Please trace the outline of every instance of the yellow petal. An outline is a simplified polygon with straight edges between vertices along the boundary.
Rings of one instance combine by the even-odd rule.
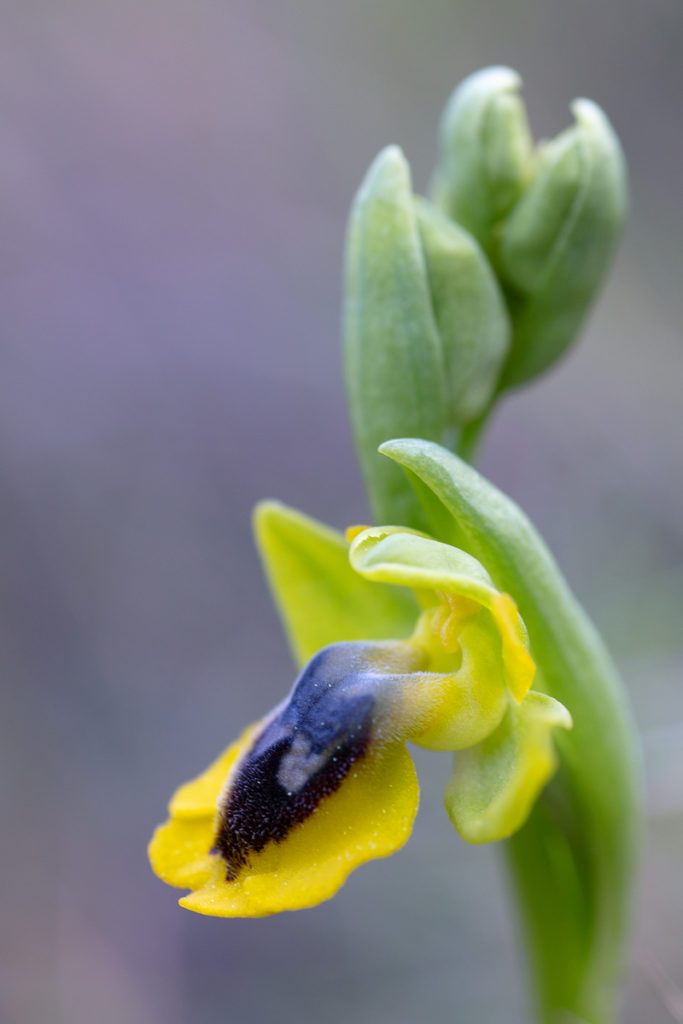
[[[251,855],[249,862],[232,881],[226,881],[226,865],[216,858],[211,875],[201,888],[180,900],[182,906],[204,914],[229,917],[242,916],[255,917],[312,906],[329,898],[339,889],[353,869],[368,860],[389,855],[401,847],[409,837],[418,805],[419,791],[412,759],[402,744],[397,743],[369,753],[355,764],[339,789],[323,799],[304,822],[295,826],[280,843],[271,842],[260,852]]]

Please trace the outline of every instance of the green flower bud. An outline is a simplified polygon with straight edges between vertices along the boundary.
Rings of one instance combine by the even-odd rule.
[[[347,246],[345,336],[346,378],[354,436],[374,516],[381,521],[393,516],[416,527],[423,524],[422,513],[404,486],[397,469],[377,454],[378,445],[391,436],[414,434],[440,441],[455,441],[460,427],[477,417],[487,407],[496,388],[511,337],[505,302],[492,269],[475,238],[426,200],[413,197],[409,166],[398,147],[387,147],[373,163],[357,195],[351,211]]]
[[[481,248],[470,234],[451,221],[436,207],[426,200],[418,198],[416,202],[420,235],[424,251],[434,314],[442,346],[447,394],[447,417],[449,425],[456,427],[473,419],[488,405],[497,385],[501,365],[508,351],[510,329],[505,303],[494,274]]]
[[[597,105],[584,98],[572,104],[577,123],[541,149],[536,176],[502,226],[497,267],[507,289],[513,324],[513,344],[503,379],[503,386],[519,385],[553,364],[574,339],[608,268],[626,214],[626,170],[620,145],[606,117]]]
[[[489,256],[495,248],[495,227],[517,200],[531,171],[532,145],[524,104],[516,93],[522,81],[514,70],[504,67],[490,67],[469,76],[455,90],[444,111],[440,131],[440,153],[433,185],[433,198],[446,213],[473,234]]]
[[[371,166],[352,206],[348,231],[346,269],[345,338],[346,377],[350,416],[359,458],[374,517],[381,522],[392,518],[408,525],[421,527],[424,521],[417,503],[406,490],[399,469],[377,454],[377,446],[390,437],[408,433],[435,440],[442,440],[446,421],[446,399],[442,348],[434,316],[408,165],[399,147],[391,146],[382,151]]]

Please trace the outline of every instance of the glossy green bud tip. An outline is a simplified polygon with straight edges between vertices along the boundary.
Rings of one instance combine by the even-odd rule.
[[[593,101],[576,99],[572,108],[577,122],[540,150],[536,175],[502,227],[497,265],[507,290],[513,323],[513,344],[503,379],[503,386],[519,385],[553,364],[573,341],[601,284],[612,257],[625,218],[627,203],[626,171],[621,148],[605,114]]]
[[[432,188],[433,198],[446,214],[473,234],[490,256],[495,247],[496,226],[517,200],[531,171],[532,145],[524,104],[517,93],[522,80],[516,71],[506,67],[490,67],[469,76],[456,88],[445,109],[441,120],[439,156]]]

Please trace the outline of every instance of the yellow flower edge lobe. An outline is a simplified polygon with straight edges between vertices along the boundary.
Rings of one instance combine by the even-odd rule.
[[[148,855],[153,871],[163,881],[175,887],[192,889],[201,887],[210,878],[214,865],[214,858],[210,853],[214,835],[214,816],[204,816],[195,818],[171,818],[165,823],[157,827],[148,848]]]
[[[242,753],[247,750],[254,735],[261,727],[261,723],[256,723],[245,730],[237,741],[232,744],[202,773],[176,790],[169,804],[170,819],[156,829],[148,847],[148,856],[154,873],[168,884],[180,888],[196,888],[204,884],[213,872],[215,857],[210,853],[214,840],[216,821],[216,807],[222,791]]]
[[[391,855],[404,845],[410,835],[419,803],[419,788],[412,760],[402,741],[372,750],[354,765],[339,789],[324,798],[305,821],[295,826],[281,842],[272,841],[252,856],[234,880],[227,881],[225,861],[212,851],[217,825],[217,814],[200,813],[194,817],[174,817],[158,828],[149,847],[150,863],[159,877],[171,884],[194,890],[179,901],[181,906],[206,915],[225,917],[257,917],[313,906],[335,895],[352,870],[366,861]],[[214,786],[214,807],[219,800],[226,778],[219,777],[218,764],[233,765],[249,744],[239,740],[190,786],[197,785],[197,791],[206,794],[209,775]]]

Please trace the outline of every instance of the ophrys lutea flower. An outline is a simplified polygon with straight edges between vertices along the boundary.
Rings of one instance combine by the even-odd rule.
[[[151,866],[164,881],[192,891],[179,902],[191,910],[219,916],[257,916],[314,905],[332,896],[359,863],[395,852],[408,838],[418,806],[419,788],[406,741],[431,750],[456,751],[454,772],[446,791],[446,809],[458,832],[471,843],[507,837],[523,823],[538,792],[555,769],[551,728],[571,726],[568,711],[553,698],[529,690],[535,674],[525,629],[512,597],[498,591],[482,564],[455,547],[398,526],[351,531],[348,552],[340,538],[297,513],[272,504],[261,507],[258,536],[296,650],[302,655],[316,633],[306,614],[326,620],[320,636],[331,641],[307,661],[286,700],[248,729],[203,774],[180,788],[171,799],[169,820],[157,830],[150,845]],[[415,594],[413,630],[408,636],[380,639],[394,601],[397,624],[410,606],[396,585]],[[341,635],[335,635],[333,604],[344,604],[344,592],[355,605],[339,614]],[[323,593],[332,562],[327,606]],[[373,592],[377,600],[377,621],[372,621]],[[289,535],[295,555],[280,542]]]

